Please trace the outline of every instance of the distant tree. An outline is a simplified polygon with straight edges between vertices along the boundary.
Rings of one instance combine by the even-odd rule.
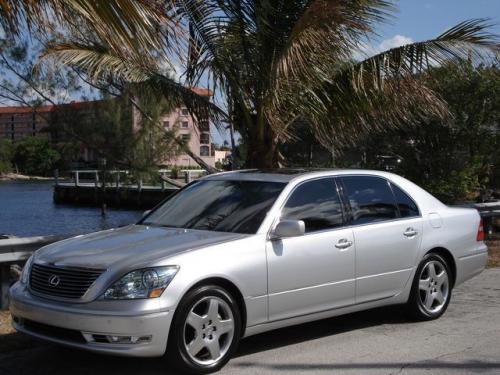
[[[15,38],[0,38],[0,104],[34,107],[49,104],[53,105],[67,102],[77,94],[81,94],[82,83],[77,74],[70,69],[54,65],[49,62],[39,62],[40,51],[44,48],[41,43],[26,36]]]
[[[159,130],[156,125],[162,115],[173,110],[164,101],[149,97],[135,98],[148,112],[148,118],[143,117],[130,105],[129,96],[134,95],[131,91],[120,97],[106,97],[101,100],[84,104],[83,109],[80,104],[74,105],[61,105],[51,113],[49,130],[52,138],[60,145],[73,145],[73,149],[78,151],[78,144],[93,150],[99,157],[106,158],[108,168],[123,168],[138,171],[145,171],[155,167],[178,153],[179,146],[168,137],[163,136],[166,131],[175,132],[175,130]]]
[[[445,123],[439,119],[419,122],[415,126],[383,134],[373,134],[357,145],[357,151],[366,153],[366,162],[363,166],[380,167],[376,155],[399,155],[402,159],[395,172],[401,173],[426,188],[446,202],[474,198],[480,190],[488,188],[500,189],[500,70],[498,66],[475,66],[469,63],[463,63],[459,65],[452,64],[431,70],[426,83],[447,102],[452,116],[451,121]]]
[[[9,140],[4,139],[0,139],[0,173],[7,173],[11,171],[12,163],[12,159],[14,151],[13,143]]]
[[[12,160],[20,172],[29,175],[42,175],[46,176],[51,174],[56,164],[60,158],[59,152],[52,148],[48,139],[36,137],[26,137],[15,144],[15,147]]]

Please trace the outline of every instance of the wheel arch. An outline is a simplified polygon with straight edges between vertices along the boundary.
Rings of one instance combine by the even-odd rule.
[[[194,284],[184,293],[183,297],[192,290],[201,286],[210,285],[215,285],[225,289],[234,297],[237,303],[241,316],[241,322],[242,338],[245,332],[247,320],[247,311],[245,302],[242,294],[240,290],[233,282],[226,278],[217,276],[215,277],[209,277],[198,281]]]
[[[457,275],[457,267],[455,259],[452,253],[447,249],[443,247],[435,247],[427,251],[425,255],[432,253],[435,254],[440,255],[447,263],[449,267],[452,274],[452,286],[454,286],[456,281]]]

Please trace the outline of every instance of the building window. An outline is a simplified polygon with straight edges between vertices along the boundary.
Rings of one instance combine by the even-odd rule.
[[[190,135],[188,134],[182,134],[182,140],[186,142],[188,142],[190,139]]]
[[[169,128],[170,126],[170,122],[168,121],[163,121],[164,128]]]
[[[202,133],[200,136],[200,143],[203,144],[209,144],[210,142],[210,137],[209,133]]]
[[[182,108],[181,110],[181,114],[184,116],[188,116],[189,114],[189,112],[187,108]]]
[[[200,156],[209,156],[210,154],[210,150],[208,146],[201,146],[200,149]]]
[[[189,125],[188,121],[182,121],[181,126],[183,128],[188,128],[189,126]]]
[[[208,120],[201,120],[199,123],[199,127],[200,131],[204,131],[208,132],[209,130],[209,124]]]

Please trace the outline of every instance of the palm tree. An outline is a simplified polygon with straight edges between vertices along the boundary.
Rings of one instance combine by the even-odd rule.
[[[489,26],[486,20],[470,20],[459,24],[434,39],[405,45],[356,62],[353,57],[363,44],[369,42],[376,34],[376,27],[390,18],[395,10],[391,2],[384,0],[177,0],[161,2],[140,0],[132,2],[146,16],[142,17],[122,11],[114,15],[117,26],[134,24],[140,39],[124,42],[135,30],[128,33],[103,33],[108,26],[99,23],[107,18],[107,13],[92,21],[99,24],[95,32],[89,27],[90,17],[80,17],[78,25],[85,23],[88,27],[72,27],[65,40],[51,45],[47,54],[61,62],[78,68],[94,81],[136,85],[171,100],[182,100],[196,116],[210,115],[215,124],[221,127],[229,123],[240,133],[248,151],[246,166],[264,168],[279,166],[279,144],[294,136],[290,126],[297,119],[307,122],[320,142],[330,147],[341,147],[354,142],[358,136],[372,130],[412,124],[423,118],[433,116],[444,118],[448,115],[446,103],[424,84],[421,76],[433,66],[451,60],[483,58],[488,53],[498,54],[499,48],[497,37],[487,32]],[[223,99],[220,106],[201,98],[188,88],[201,83],[215,89]],[[176,60],[185,61],[185,86],[165,75],[164,65]],[[76,0],[69,3],[107,3],[119,7],[126,0],[113,0],[106,2]]]

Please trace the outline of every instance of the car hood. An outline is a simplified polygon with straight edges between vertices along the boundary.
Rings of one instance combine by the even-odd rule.
[[[36,252],[35,261],[39,263],[68,267],[77,267],[101,269],[107,269],[111,267],[128,268],[128,266],[141,267],[183,252],[193,250],[244,237],[249,235],[198,230],[154,227],[139,225],[131,225],[126,227],[108,230],[75,237],[51,244],[42,248]]]

